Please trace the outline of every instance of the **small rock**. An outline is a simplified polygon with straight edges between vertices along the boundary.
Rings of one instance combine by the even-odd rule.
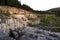
[[[2,32],[0,32],[0,40],[16,40],[6,35]]]

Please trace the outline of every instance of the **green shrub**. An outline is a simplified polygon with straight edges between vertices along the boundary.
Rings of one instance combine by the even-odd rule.
[[[3,14],[8,17],[11,15],[8,10],[7,12]]]
[[[60,17],[50,16],[43,16],[41,19],[41,21],[39,25],[43,27],[40,27],[45,30],[48,30],[53,31],[60,32]],[[46,27],[45,28],[45,26],[46,26]]]
[[[56,26],[60,26],[60,17],[50,16],[45,16],[43,17],[42,18],[40,24],[41,25],[51,25]]]
[[[7,18],[11,16],[12,15],[8,12],[10,11],[6,11],[6,13],[0,9],[0,17],[3,18]]]
[[[60,28],[52,28],[51,31],[60,32]]]
[[[0,0],[0,5],[4,5],[16,7],[21,7],[21,3],[17,0]]]

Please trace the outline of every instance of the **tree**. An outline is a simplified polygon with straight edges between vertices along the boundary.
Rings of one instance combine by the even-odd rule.
[[[5,5],[5,0],[0,0],[0,5]]]
[[[27,5],[25,4],[23,4],[22,6],[22,10],[23,9],[30,11],[33,11],[33,9]]]
[[[21,5],[21,3],[17,0],[6,0],[6,5],[16,7],[20,7]]]
[[[21,3],[17,0],[0,0],[0,5],[4,5],[16,7],[21,7]]]

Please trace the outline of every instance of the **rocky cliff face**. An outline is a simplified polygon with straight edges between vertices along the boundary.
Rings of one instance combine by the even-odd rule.
[[[38,14],[33,14],[33,12],[31,12],[18,8],[6,6],[0,6],[0,13],[2,10],[2,13],[6,13],[7,10],[11,15],[7,18],[5,18],[5,15],[3,19],[0,14],[0,39],[3,40],[13,40],[18,39],[16,40],[60,40],[60,33],[56,32],[47,31],[40,28],[41,29],[37,28],[39,26],[36,26],[36,28],[28,26],[27,26],[29,23],[35,25],[40,23],[40,18],[36,15]],[[39,16],[40,16],[40,15],[39,14]],[[14,39],[13,38],[14,38],[16,38]],[[11,37],[12,37],[12,38],[11,38]]]
[[[13,29],[12,30],[22,27],[25,27],[29,24],[27,23],[38,24],[40,21],[41,20],[37,19],[37,15],[35,14],[32,13],[34,12],[31,12],[18,8],[6,6],[0,6],[0,11],[3,11],[1,12],[6,13],[7,11],[12,15],[8,18],[5,18],[1,19],[0,17],[0,24],[1,28],[0,26],[0,31],[2,31],[7,34],[9,33],[9,29]],[[38,20],[38,23],[37,22]]]

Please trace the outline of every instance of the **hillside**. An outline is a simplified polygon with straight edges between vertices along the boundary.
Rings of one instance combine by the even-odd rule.
[[[22,5],[20,1],[16,0],[0,0],[0,40],[60,40],[60,10],[59,12],[60,8],[53,8],[49,10],[45,11],[34,10],[34,9],[25,4]]]
[[[8,19],[11,19],[13,23],[13,19],[16,19],[19,20],[20,22],[23,26],[27,26],[28,24],[29,26],[58,26],[58,29],[60,25],[59,25],[60,21],[59,21],[60,20],[60,17],[58,17],[54,14],[51,12],[51,14],[48,13],[48,14],[45,14],[43,13],[43,14],[37,13],[37,12],[36,13],[31,11],[28,11],[20,8],[22,8],[10,7],[10,6],[0,6],[0,11],[2,11],[3,14],[2,14],[3,16],[2,17],[4,16],[4,18],[6,18],[4,15],[6,15],[6,13],[9,15],[8,13],[10,13],[10,16],[7,17]],[[54,22],[52,22],[53,20]],[[7,13],[7,12],[9,12]],[[43,11],[42,11],[43,12]],[[5,14],[4,14],[5,13]],[[3,15],[4,14],[4,15]],[[58,23],[57,23],[58,22]]]
[[[14,40],[15,39],[15,40],[26,40],[27,37],[27,40],[30,40],[33,39],[34,36],[34,40],[37,39],[37,40],[41,40],[42,39],[42,40],[45,40],[46,39],[46,40],[49,40],[50,39],[54,40],[54,39],[58,40],[57,39],[60,39],[59,37],[60,37],[60,33],[59,32],[60,32],[60,17],[58,17],[55,15],[54,14],[44,14],[44,11],[43,14],[37,13],[37,12],[36,13],[32,11],[27,11],[27,10],[21,8],[11,7],[11,6],[0,6],[0,31],[2,34],[0,34],[1,36],[0,38],[2,38],[1,40],[3,40],[4,39],[5,40],[5,39],[8,40],[9,39],[9,40]],[[6,34],[8,38],[6,38]],[[3,35],[4,32],[5,36]],[[50,38],[50,36],[52,37]],[[56,38],[54,36],[56,36]],[[53,37],[54,39],[52,39]],[[42,36],[44,36],[42,37]],[[47,36],[49,36],[47,37]],[[3,38],[3,37],[5,37]],[[44,38],[44,37],[46,37]],[[15,38],[13,39],[13,38]],[[52,32],[51,32],[52,31]],[[51,36],[52,35],[52,36]]]
[[[60,7],[55,8],[49,9],[51,11],[60,11]]]
[[[29,23],[38,24],[40,20],[37,18],[37,15],[32,12],[29,11],[27,11],[20,8],[10,7],[10,6],[0,6],[0,13],[1,15],[0,16],[1,21],[0,22],[3,23],[2,25],[4,26],[7,25],[8,29],[10,27],[11,29],[14,30],[14,28],[19,28],[19,27],[26,27]],[[2,30],[4,30],[4,31],[7,30],[4,28]],[[34,22],[38,20],[38,22]],[[10,15],[10,16],[7,16]],[[9,14],[9,13],[11,13]],[[4,21],[6,21],[4,22]],[[34,20],[34,21],[33,20]],[[7,23],[6,22],[7,22]]]

